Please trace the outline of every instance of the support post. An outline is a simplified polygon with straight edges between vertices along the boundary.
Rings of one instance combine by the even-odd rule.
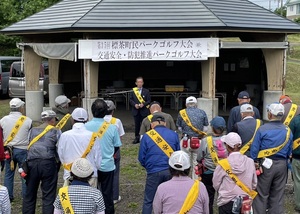
[[[63,88],[63,84],[59,84],[59,66],[60,60],[58,59],[50,59],[48,60],[49,66],[49,105],[51,107],[55,107],[55,98],[60,95],[64,94]]]

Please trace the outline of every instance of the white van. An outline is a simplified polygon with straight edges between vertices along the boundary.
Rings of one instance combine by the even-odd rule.
[[[9,92],[9,77],[11,64],[15,61],[17,61],[21,60],[21,57],[7,56],[0,56],[0,96],[7,96]]]

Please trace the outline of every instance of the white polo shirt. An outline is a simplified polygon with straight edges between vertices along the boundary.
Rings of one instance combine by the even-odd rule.
[[[125,135],[125,131],[124,130],[123,125],[120,119],[116,118],[116,122],[115,125],[117,126],[119,135],[120,137],[124,135]],[[110,123],[112,118],[112,115],[106,115],[104,118],[104,120]]]
[[[73,163],[76,159],[81,157],[87,148],[91,139],[93,133],[90,131],[88,131],[83,123],[75,123],[71,130],[64,132],[61,136],[58,143],[57,149],[60,160],[62,164],[66,164]],[[93,147],[85,159],[89,160],[94,167],[94,172],[93,177],[97,177],[97,170],[100,170],[102,158],[101,152],[100,141],[98,137]],[[70,175],[70,171],[64,169],[64,175],[63,177],[65,181]]]

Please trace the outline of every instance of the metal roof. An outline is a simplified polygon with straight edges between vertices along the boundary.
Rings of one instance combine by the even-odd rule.
[[[239,31],[276,32],[281,32],[289,33],[300,32],[300,25],[279,16],[247,0],[101,0],[62,0],[62,1],[44,10],[10,26],[2,30],[3,33],[14,34],[31,34],[61,32],[79,32],[104,31],[157,30],[190,30],[188,29],[207,31],[226,31],[235,30]]]

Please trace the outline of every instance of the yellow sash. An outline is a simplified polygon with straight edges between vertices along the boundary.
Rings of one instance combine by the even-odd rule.
[[[136,87],[132,89],[134,90],[133,91],[138,100],[141,104],[144,103],[145,103],[145,102],[140,93],[138,88]]]
[[[205,135],[203,136],[207,135],[206,133],[200,130],[199,130],[195,127],[193,125],[190,120],[186,111],[186,109],[184,109],[179,112],[181,116],[187,125],[195,132],[201,135]]]
[[[190,210],[194,205],[199,195],[199,180],[195,180],[194,184],[193,185],[189,191],[187,197],[186,197],[184,202],[179,213],[180,214],[185,214],[189,212]]]
[[[112,117],[110,123],[112,124],[116,124],[116,118],[114,117]]]
[[[147,116],[148,119],[151,123],[151,121],[153,117],[153,115],[151,114]]]
[[[71,114],[67,113],[69,114],[67,114],[60,120],[56,126],[56,128],[60,129],[61,130],[65,125],[68,120],[71,116]]]
[[[297,149],[300,145],[300,138],[297,138],[297,139],[293,141],[293,150]]]
[[[286,138],[283,144],[280,145],[274,148],[267,149],[259,151],[258,156],[258,158],[261,158],[270,156],[275,154],[281,150],[288,142],[291,130],[287,127],[288,130],[287,131]]]
[[[9,135],[7,139],[4,143],[4,146],[8,146],[6,145],[9,144],[14,138],[17,134],[20,129],[24,123],[26,118],[26,116],[20,116],[20,117],[14,126]]]
[[[104,121],[100,128],[99,129],[97,133],[99,139],[101,139],[102,138],[104,134],[107,130],[110,124],[111,123],[109,123],[105,121]]]
[[[288,114],[283,124],[287,126],[288,126],[291,121],[295,115],[297,111],[298,106],[296,104],[292,104]]]
[[[214,147],[213,144],[213,140],[212,136],[211,136],[207,137],[207,139],[208,149],[213,161],[216,166],[218,165],[219,159],[216,152]]]
[[[49,131],[55,127],[51,125],[49,125],[42,131],[44,132],[42,132],[33,139],[29,144],[27,148],[28,151],[30,147],[35,143],[43,136]]]
[[[235,183],[238,186],[253,199],[256,197],[257,193],[256,191],[252,190],[251,190],[243,183],[240,180],[232,171],[232,170],[228,161],[228,159],[224,159],[219,161],[219,165],[224,169],[227,174]]]
[[[98,136],[98,134],[97,133],[93,133],[93,134],[88,145],[88,146],[85,151],[82,155],[81,158],[86,158],[86,157],[89,153],[93,147],[96,140]],[[70,164],[63,164],[63,166],[66,170],[71,171],[71,168],[73,163],[68,163]]]
[[[68,186],[64,187],[63,187],[59,189],[59,196],[62,207],[64,211],[64,213],[73,214],[74,214],[74,211],[72,206],[70,200],[68,193]]]
[[[261,125],[261,120],[257,119],[256,120],[256,124],[255,131],[252,137],[249,141],[250,142],[248,142],[240,149],[240,153],[243,154],[245,154],[247,152],[251,145],[253,141],[255,136],[258,129]]]
[[[172,148],[164,139],[158,132],[155,132],[157,131],[153,129],[151,130],[146,133],[156,144],[169,158],[174,151]]]

